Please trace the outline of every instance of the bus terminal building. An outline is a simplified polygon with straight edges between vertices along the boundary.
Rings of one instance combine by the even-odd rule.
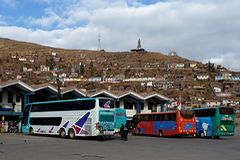
[[[141,94],[131,91],[120,92],[103,90],[92,92],[89,94],[85,91],[73,87],[69,88],[62,89],[60,93],[59,93],[57,88],[49,84],[45,84],[32,86],[25,83],[19,80],[12,80],[0,84],[0,124],[1,132],[7,132],[8,128],[9,122],[14,122],[18,121],[21,116],[23,111],[26,104],[34,102],[41,102],[46,101],[57,100],[60,98],[65,100],[68,99],[72,99],[90,97],[106,97],[114,99],[116,102],[116,107],[126,109],[127,119],[129,122],[136,113],[147,113],[165,111],[166,109],[166,105],[170,103],[170,99],[158,93]]]

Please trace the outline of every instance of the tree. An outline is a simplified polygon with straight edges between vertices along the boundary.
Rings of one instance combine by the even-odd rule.
[[[80,75],[84,75],[84,70],[85,72],[84,68],[84,64],[82,62],[80,65],[80,73],[79,71]]]
[[[91,60],[90,64],[90,68],[89,66],[90,72],[90,76],[94,76],[94,72],[95,74],[94,69],[93,62]]]
[[[53,69],[55,65],[56,65],[54,60],[53,57],[48,58],[46,60],[46,64],[50,69],[51,71]]]

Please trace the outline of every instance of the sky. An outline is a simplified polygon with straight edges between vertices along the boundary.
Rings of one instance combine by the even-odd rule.
[[[0,0],[0,37],[5,38],[36,43],[49,46],[70,49],[89,49],[94,50],[98,49],[98,35],[100,35],[101,47],[107,51],[130,51],[130,49],[136,48],[138,39],[141,38],[142,47],[148,51],[155,51],[167,54],[172,51],[176,51],[179,56],[193,60],[200,61],[204,63],[210,62],[220,64],[225,67],[234,71],[240,71],[240,65],[239,61],[240,53],[240,14],[239,10],[240,4],[240,0],[141,0]]]

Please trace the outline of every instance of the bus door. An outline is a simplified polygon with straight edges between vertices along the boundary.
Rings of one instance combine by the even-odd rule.
[[[23,113],[22,122],[22,132],[28,134],[29,132],[29,116],[31,105],[26,105]]]

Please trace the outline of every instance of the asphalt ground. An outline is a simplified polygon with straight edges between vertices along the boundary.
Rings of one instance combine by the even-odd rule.
[[[204,139],[187,137],[169,138],[165,138],[146,136],[137,136],[129,135],[128,141],[122,141],[119,135],[115,135],[113,139],[101,141],[95,138],[91,138],[63,139],[58,137],[44,136],[31,136],[20,134],[0,134],[0,160],[23,160],[27,159],[40,160],[110,160],[150,160],[154,159],[171,160],[240,160],[240,129],[236,129],[235,136],[231,137],[223,137],[219,139]]]

